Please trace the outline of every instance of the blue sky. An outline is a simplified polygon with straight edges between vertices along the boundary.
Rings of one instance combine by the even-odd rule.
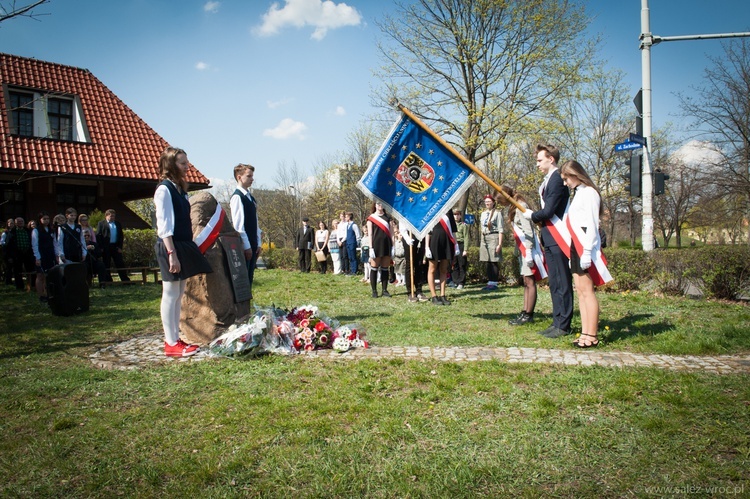
[[[251,0],[181,0],[53,0],[37,9],[38,19],[15,18],[0,24],[0,51],[89,69],[96,76],[167,141],[186,150],[192,163],[215,183],[231,179],[231,168],[240,161],[256,165],[255,187],[273,188],[279,163],[296,164],[304,174],[310,174],[320,159],[347,149],[346,136],[372,111],[370,91],[375,82],[372,73],[379,65],[375,44],[380,32],[374,22],[395,5],[390,0]],[[675,92],[690,92],[690,87],[699,84],[710,55],[721,55],[720,41],[684,41],[663,43],[652,48],[654,125],[679,120]],[[750,31],[750,3],[746,0],[650,0],[652,33],[663,36]],[[641,0],[590,0],[587,7],[592,19],[590,34],[602,33],[601,55],[610,68],[622,68],[634,95],[641,84],[641,56],[639,46]]]

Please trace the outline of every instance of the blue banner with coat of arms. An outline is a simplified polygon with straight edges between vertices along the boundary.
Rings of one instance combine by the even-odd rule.
[[[476,179],[470,168],[459,159],[457,153],[439,141],[432,132],[402,113],[401,117],[392,128],[383,144],[358,183],[358,187],[369,197],[382,204],[387,211],[401,221],[421,240],[439,221],[441,216],[451,209]]]

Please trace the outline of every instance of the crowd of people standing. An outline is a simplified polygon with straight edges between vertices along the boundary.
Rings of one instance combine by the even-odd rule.
[[[600,232],[601,198],[597,188],[580,163],[569,161],[559,168],[560,151],[553,145],[538,145],[535,156],[538,169],[545,175],[539,189],[539,210],[532,210],[532,202],[508,185],[482,199],[484,209],[478,219],[479,259],[486,280],[482,291],[489,292],[497,290],[500,282],[503,242],[503,235],[507,228],[517,246],[518,266],[523,285],[523,306],[517,317],[510,319],[508,324],[516,326],[534,322],[537,299],[537,282],[547,277],[552,301],[552,325],[539,332],[546,337],[557,338],[571,334],[574,282],[583,326],[581,336],[573,344],[579,348],[589,348],[598,345],[597,333],[599,310],[594,288],[604,282],[597,272],[597,262],[602,261]],[[372,297],[390,297],[389,284],[406,286],[408,302],[428,302],[441,306],[452,305],[445,288],[463,289],[466,284],[471,231],[461,210],[455,209],[444,214],[426,237],[420,239],[407,227],[391,218],[380,203],[373,203],[370,214],[361,227],[354,221],[352,213],[344,212],[329,225],[319,220],[317,231],[308,230],[306,218],[297,237],[301,271],[310,272],[310,257],[302,255],[306,248],[317,255],[319,272],[328,272],[327,260],[330,254],[334,274],[355,275],[362,268],[362,281],[369,283]]]
[[[8,219],[4,230],[0,237],[0,245],[3,255],[3,282],[7,285],[12,285],[19,290],[35,290],[41,303],[47,302],[46,275],[56,265],[68,263],[82,263],[86,265],[89,286],[95,274],[101,283],[111,282],[112,278],[109,271],[113,260],[122,281],[129,281],[122,254],[124,235],[122,227],[115,219],[115,210],[110,209],[105,212],[105,219],[99,223],[96,232],[89,224],[88,214],[79,214],[75,208],[69,207],[65,211],[54,216],[45,211],[40,211],[35,219],[27,223],[22,216]]]

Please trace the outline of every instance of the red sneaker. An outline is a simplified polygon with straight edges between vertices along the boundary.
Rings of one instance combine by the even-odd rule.
[[[190,345],[179,339],[177,343],[173,346],[168,345],[165,341],[165,355],[169,357],[188,357],[196,354],[199,349],[199,345],[191,344]]]

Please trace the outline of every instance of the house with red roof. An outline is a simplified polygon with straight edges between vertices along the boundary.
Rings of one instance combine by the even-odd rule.
[[[73,206],[81,213],[115,208],[119,220],[127,228],[144,228],[149,226],[129,209],[123,202],[152,197],[159,180],[158,160],[162,152],[169,144],[88,70],[39,60],[0,53],[0,114],[0,187],[2,194],[0,221],[22,215],[28,222],[42,209],[53,215]],[[187,179],[192,190],[209,188],[209,180],[195,168],[190,168]]]

